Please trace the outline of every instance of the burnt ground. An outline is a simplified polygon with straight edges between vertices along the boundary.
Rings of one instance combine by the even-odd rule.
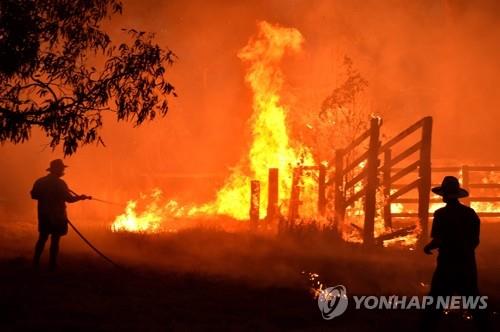
[[[31,249],[36,233],[31,225],[19,227],[3,225],[0,235],[0,331],[118,331],[225,330],[260,331],[272,330],[401,331],[415,331],[421,312],[400,310],[355,310],[351,302],[346,313],[330,321],[323,320],[309,289],[310,285],[301,271],[317,272],[327,286],[342,284],[346,286],[349,295],[423,295],[427,292],[435,258],[405,249],[379,249],[365,250],[357,246],[342,244],[327,235],[305,235],[300,238],[279,237],[250,234],[231,234],[215,230],[200,229],[156,236],[116,235],[103,230],[83,229],[90,239],[124,267],[120,269],[115,268],[88,250],[72,233],[63,239],[59,270],[53,274],[43,269],[36,273],[31,268]],[[498,312],[500,305],[500,266],[498,259],[500,244],[496,236],[500,231],[500,224],[484,224],[482,230],[482,243],[477,253],[482,294],[488,295],[493,328],[500,330]],[[457,313],[452,313],[443,318],[440,327],[446,331],[474,331],[474,325]]]

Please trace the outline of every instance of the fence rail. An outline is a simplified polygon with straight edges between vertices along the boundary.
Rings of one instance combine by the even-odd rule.
[[[492,203],[490,204],[500,203],[500,183],[475,183],[471,181],[475,173],[485,172],[494,173],[498,173],[498,178],[500,178],[500,166],[475,166],[463,165],[461,166],[448,166],[432,167],[431,171],[433,175],[446,173],[455,175],[462,180],[462,186],[471,193],[469,197],[463,199],[463,202],[468,205],[472,203]],[[478,216],[485,218],[500,218],[500,207],[498,211],[483,211],[480,206],[477,210]],[[391,203],[412,204],[417,204],[420,199],[413,197],[411,198],[400,198],[391,201]],[[392,213],[392,218],[413,218],[415,213]],[[442,198],[431,197],[429,203],[442,203]],[[392,188],[400,189],[408,185],[402,183],[392,184]],[[402,168],[396,169],[395,167],[394,172],[400,172]],[[481,193],[476,194],[474,190],[481,190]],[[432,186],[439,186],[439,183],[433,183]]]
[[[432,175],[443,173],[458,174],[462,181],[463,187],[471,192],[472,196],[464,199],[465,204],[478,203],[489,203],[494,204],[500,202],[500,183],[479,183],[471,181],[475,172],[498,172],[500,178],[500,166],[449,166],[431,167],[432,117],[425,117],[382,144],[380,138],[381,119],[373,118],[370,123],[370,128],[355,139],[347,147],[335,151],[335,157],[329,165],[334,165],[334,170],[329,171],[325,165],[302,166],[294,168],[289,200],[288,221],[292,225],[299,216],[301,188],[300,181],[305,172],[318,172],[318,211],[320,215],[325,215],[327,205],[326,188],[333,185],[334,197],[334,222],[337,229],[342,230],[347,209],[358,201],[363,200],[364,219],[363,227],[356,226],[363,237],[363,243],[368,244],[379,243],[381,239],[375,238],[374,229],[377,190],[382,187],[384,203],[383,214],[385,228],[392,229],[392,219],[397,218],[417,218],[420,228],[420,244],[428,236],[429,208],[431,203],[443,202],[440,198],[431,197],[431,187],[440,185],[432,182]],[[274,220],[279,216],[278,177],[278,169],[269,169],[267,207],[267,220]],[[252,181],[250,220],[259,221],[260,184],[256,181]],[[394,213],[390,210],[393,204],[417,204],[416,211]],[[500,218],[500,211],[484,211],[478,210],[479,217]],[[397,229],[390,234],[405,234],[416,225]],[[416,142],[407,143],[409,136],[414,137],[415,132],[419,135]],[[416,189],[418,197],[406,197]],[[362,145],[367,143],[368,148],[363,151]],[[475,190],[481,191],[480,194],[474,195]],[[407,178],[408,183],[399,183]],[[383,154],[382,161],[378,158]],[[489,194],[484,191],[495,192]],[[356,152],[360,155],[353,156]],[[398,154],[392,154],[397,150]]]
[[[380,128],[383,122],[378,118],[372,118],[370,124],[370,128],[362,134],[344,149],[335,150],[335,176],[334,180],[335,196],[334,202],[335,216],[335,224],[338,229],[342,229],[347,208],[352,205],[357,201],[364,198],[364,226],[362,231],[363,235],[363,242],[369,244],[374,242],[374,225],[376,209],[376,191],[379,184],[378,182],[377,171],[379,163],[378,156],[378,152],[381,145],[380,140]],[[354,153],[359,146],[368,140],[368,149],[348,163],[347,157]],[[367,165],[356,174],[349,178],[349,176],[363,162]],[[359,183],[361,188],[355,189]]]

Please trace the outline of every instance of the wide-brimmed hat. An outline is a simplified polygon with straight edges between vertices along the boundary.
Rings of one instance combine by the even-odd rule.
[[[468,191],[460,187],[459,181],[456,177],[452,176],[445,176],[442,182],[441,186],[432,188],[432,192],[438,195],[451,198],[461,198],[469,196]]]
[[[64,169],[64,168],[68,167],[68,166],[64,164],[62,159],[55,159],[50,162],[50,166],[46,170],[50,172],[51,171]]]

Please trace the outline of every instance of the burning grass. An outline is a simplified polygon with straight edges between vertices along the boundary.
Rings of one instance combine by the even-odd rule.
[[[287,121],[287,107],[281,103],[281,90],[284,81],[280,63],[285,55],[299,52],[303,43],[303,37],[297,29],[287,28],[262,21],[258,25],[258,33],[250,39],[247,45],[240,50],[238,56],[247,67],[245,78],[253,92],[253,114],[251,120],[252,139],[247,155],[235,168],[222,187],[218,189],[214,201],[203,204],[180,204],[174,200],[159,202],[161,190],[154,190],[149,204],[143,212],[137,213],[137,200],[130,201],[124,213],[116,218],[112,227],[115,231],[123,230],[141,232],[155,232],[170,228],[161,226],[164,221],[179,217],[193,217],[223,215],[240,220],[247,219],[250,202],[249,185],[251,179],[265,180],[269,167],[279,168],[280,173],[278,189],[281,207],[286,208],[288,202],[287,198],[291,187],[293,167],[301,164],[316,165],[312,155],[306,146],[290,137]],[[316,215],[315,203],[312,195],[314,184],[312,180],[307,180],[303,189],[308,192],[302,205],[304,213],[308,216]],[[262,209],[267,205],[263,194],[259,204]],[[267,183],[262,181],[261,192],[267,192]]]
[[[235,167],[222,186],[216,189],[213,200],[199,204],[178,201],[172,197],[163,197],[161,189],[153,189],[150,195],[139,195],[139,199],[130,200],[122,213],[116,217],[110,229],[115,232],[156,233],[173,232],[202,226],[221,228],[231,232],[248,229],[252,226],[244,223],[249,218],[250,202],[250,181],[259,180],[259,192],[264,193],[257,198],[257,219],[262,218],[267,207],[266,194],[270,186],[267,180],[269,168],[278,169],[277,200],[278,214],[289,217],[288,224],[301,223],[304,228],[332,228],[333,215],[341,213],[330,206],[325,214],[319,212],[319,192],[317,182],[311,174],[300,177],[299,184],[295,186],[294,170],[298,166],[305,168],[310,166],[314,167],[320,164],[325,166],[329,185],[323,192],[330,191],[325,200],[333,201],[332,175],[335,171],[327,161],[318,160],[317,155],[325,155],[313,151],[300,136],[293,135],[290,124],[288,107],[282,100],[285,79],[281,67],[282,60],[287,55],[300,52],[305,39],[298,30],[263,21],[258,23],[258,31],[238,53],[238,57],[246,67],[245,81],[253,92],[253,113],[249,122],[252,136],[247,153]],[[352,60],[346,59],[348,76],[344,86],[334,91],[322,113],[326,112],[333,127],[328,130],[342,133],[344,139],[356,137],[362,128],[362,112],[356,102],[357,94],[367,86],[367,82],[352,67]],[[378,186],[374,236],[385,246],[394,246],[414,248],[421,231],[419,226],[410,229],[418,220],[416,203],[406,204],[394,202],[389,209],[392,213],[413,216],[402,223],[402,227],[394,228],[384,224],[384,188]],[[343,226],[336,225],[345,241],[357,243],[363,241],[362,230],[366,210],[361,195],[347,207],[346,220]],[[345,190],[352,197],[366,189],[366,179],[358,176],[368,172],[367,163],[364,159],[355,165],[347,175],[345,183],[357,178],[361,179]],[[498,212],[498,204],[489,202],[472,202],[473,207],[486,212]],[[481,180],[483,184],[497,182],[490,174]],[[300,206],[300,221],[295,219],[293,206]],[[335,147],[325,145],[330,161]],[[275,231],[280,225],[266,224],[266,230]],[[407,175],[413,183],[417,168]],[[431,212],[441,206],[441,202],[430,205]],[[419,201],[414,197],[404,197],[406,201]],[[301,192],[297,196],[292,194],[296,188]],[[342,121],[337,117],[343,114],[346,119]],[[311,135],[315,137],[322,134],[317,131]],[[406,138],[415,139],[415,133]],[[388,194],[395,194],[391,187]],[[404,183],[392,184],[402,187]],[[218,220],[217,226],[211,220]],[[355,156],[347,155],[349,160]],[[390,237],[396,233],[399,237]]]

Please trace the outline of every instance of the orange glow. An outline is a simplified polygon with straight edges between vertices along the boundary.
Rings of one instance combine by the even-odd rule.
[[[246,46],[239,51],[238,56],[248,67],[245,79],[253,92],[253,115],[251,119],[252,140],[247,159],[249,164],[240,163],[218,191],[214,201],[197,206],[181,206],[175,201],[171,200],[162,206],[159,201],[162,191],[156,191],[152,196],[153,201],[145,207],[144,212],[137,212],[137,202],[130,201],[124,213],[117,217],[112,226],[112,231],[149,232],[156,232],[163,228],[164,221],[176,217],[186,217],[202,215],[225,215],[240,220],[248,219],[248,214],[250,201],[249,184],[251,179],[261,180],[261,193],[267,193],[267,177],[269,168],[279,168],[279,195],[281,199],[280,205],[286,207],[290,192],[293,167],[299,165],[312,165],[316,164],[309,150],[301,144],[290,139],[287,124],[287,109],[281,102],[280,94],[284,79],[279,64],[286,54],[299,52],[304,39],[297,29],[287,28],[261,21],[258,25],[258,34],[251,39]],[[304,177],[302,185],[303,198],[301,206],[301,216],[313,216],[316,212],[316,204],[314,200],[315,182],[309,177]],[[261,216],[266,204],[265,195],[262,194],[260,208]]]
[[[245,81],[253,92],[252,107],[253,113],[250,119],[250,125],[252,137],[247,154],[236,167],[217,192],[214,200],[203,204],[181,204],[175,200],[165,200],[160,189],[154,189],[152,196],[140,196],[140,201],[147,201],[145,208],[139,208],[138,200],[129,201],[125,211],[115,219],[111,227],[113,231],[123,231],[152,233],[177,229],[175,220],[180,218],[187,219],[195,217],[225,215],[237,220],[248,220],[250,199],[250,180],[259,180],[261,193],[260,204],[260,218],[265,217],[268,168],[279,168],[279,192],[281,213],[286,214],[290,195],[293,168],[299,165],[317,165],[309,148],[290,135],[290,129],[287,119],[288,110],[281,100],[284,76],[280,66],[284,57],[301,51],[304,38],[298,30],[264,22],[258,23],[258,31],[238,53],[238,57],[246,67]],[[362,230],[364,217],[363,200],[360,199],[347,209],[343,238],[350,242],[362,242]],[[304,176],[301,183],[301,197],[300,216],[306,218],[317,218],[316,211],[317,186],[311,177]],[[418,235],[421,230],[417,227],[411,234],[385,241],[384,246],[398,245],[413,248],[416,243]],[[374,228],[375,238],[394,230],[385,228],[382,213],[381,193],[378,193],[378,209]],[[499,204],[494,203],[472,202],[471,206],[479,212],[499,212]],[[393,213],[416,213],[416,205],[395,203],[390,206]],[[431,213],[444,204],[431,202],[430,209]],[[355,185],[353,194],[363,189],[363,184],[360,182]],[[415,224],[417,217],[407,221],[408,225]],[[361,163],[355,172],[361,172],[365,165]],[[486,178],[481,182],[488,183],[493,181]]]

